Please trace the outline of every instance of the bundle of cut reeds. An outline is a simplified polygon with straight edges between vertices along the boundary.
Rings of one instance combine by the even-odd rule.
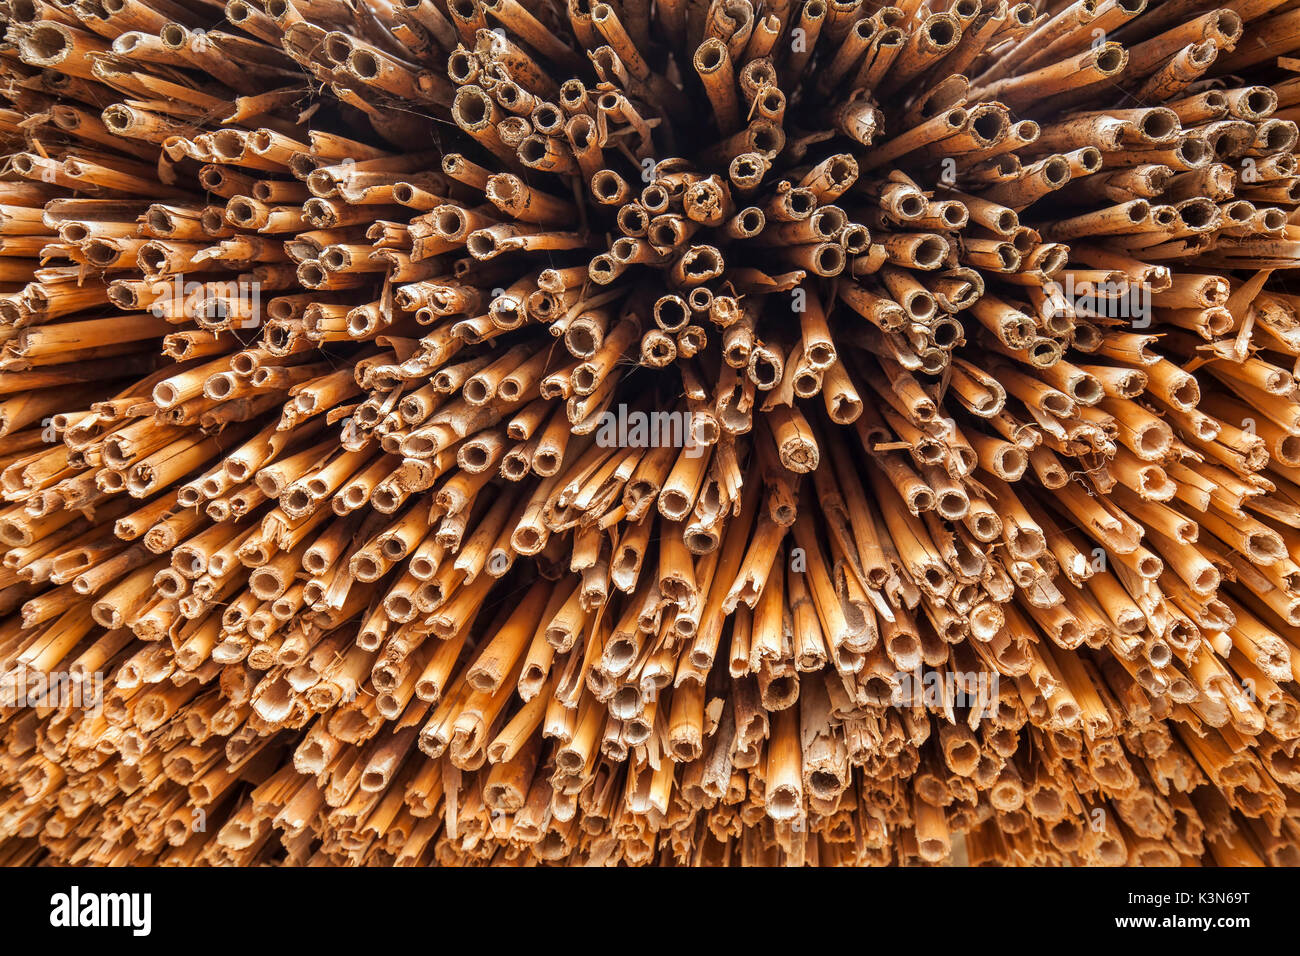
[[[8,24],[0,54],[0,497],[0,862],[96,864],[914,864],[1300,864],[1300,302],[1284,278],[1300,261],[1300,4],[1285,0],[863,3],[859,0],[228,0],[0,0]]]

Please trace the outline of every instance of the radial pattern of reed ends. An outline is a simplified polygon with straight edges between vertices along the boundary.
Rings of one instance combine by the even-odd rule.
[[[1300,3],[1283,0],[929,0],[287,0],[0,0],[0,137],[0,863],[445,865],[1300,864],[1300,298],[1288,284],[1300,257]]]

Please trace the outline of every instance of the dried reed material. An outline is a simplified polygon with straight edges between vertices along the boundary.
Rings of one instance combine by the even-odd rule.
[[[551,4],[509,1],[372,5],[230,2],[224,26],[163,0],[134,0],[109,16],[95,4],[8,6],[0,187],[0,690],[9,702],[48,675],[102,675],[102,698],[0,708],[0,824],[7,860],[85,864],[940,863],[963,844],[971,862],[1024,864],[1293,863],[1300,840],[1294,749],[1300,739],[1300,302],[1283,281],[1296,256],[1298,86],[1276,62],[1300,47],[1296,13],[1271,4],[952,4],[867,10],[849,3]],[[299,112],[304,69],[328,103]]]

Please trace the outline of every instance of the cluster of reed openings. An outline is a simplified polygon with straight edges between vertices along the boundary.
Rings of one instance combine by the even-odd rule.
[[[543,0],[228,0],[220,28],[205,0],[7,0],[0,189],[0,693],[0,857],[6,864],[905,864],[909,863],[1294,865],[1300,861],[1300,302],[1283,279],[1298,260],[1300,6],[1285,0],[955,2]],[[86,677],[94,698],[19,700],[58,677]]]

